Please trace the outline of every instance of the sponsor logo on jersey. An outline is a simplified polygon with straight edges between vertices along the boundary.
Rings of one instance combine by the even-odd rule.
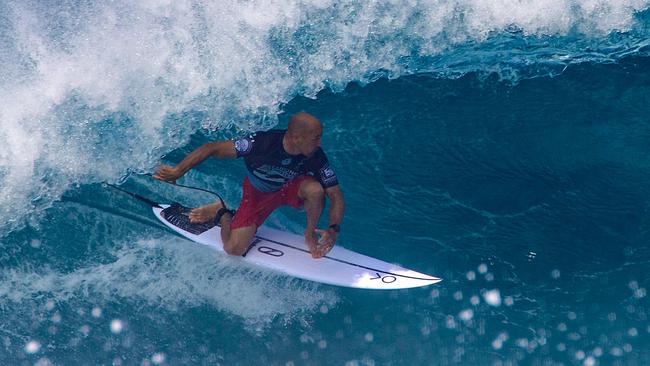
[[[298,172],[293,170],[281,167],[269,165],[264,165],[255,169],[253,172],[254,175],[263,180],[285,184],[284,183],[292,179],[298,175]]]
[[[329,167],[329,165],[320,170],[320,174],[322,178],[322,182],[325,184],[334,184],[338,182],[337,178],[332,168]]]
[[[333,176],[334,175],[334,171],[330,168],[328,167],[324,169],[323,170],[323,174],[325,178],[329,178]]]

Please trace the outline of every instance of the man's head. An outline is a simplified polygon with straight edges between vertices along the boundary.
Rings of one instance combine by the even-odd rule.
[[[297,152],[306,156],[311,156],[321,145],[321,140],[323,129],[321,122],[314,116],[304,112],[300,112],[292,116],[289,122],[288,127],[287,136],[291,145]]]

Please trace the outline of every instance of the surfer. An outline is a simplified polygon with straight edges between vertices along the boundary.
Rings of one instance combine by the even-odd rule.
[[[243,157],[248,173],[243,183],[243,193],[240,206],[235,213],[218,202],[193,209],[189,215],[191,223],[202,223],[214,220],[220,224],[222,241],[226,252],[232,255],[244,255],[257,229],[278,206],[287,205],[297,208],[304,207],[307,217],[305,240],[313,258],[322,258],[336,244],[344,214],[345,202],[337,177],[321,147],[322,123],[315,117],[303,111],[292,116],[286,130],[273,130],[257,133],[253,136],[238,139],[206,143],[192,152],[176,166],[161,165],[154,176],[158,180],[174,182],[191,169],[210,157],[222,159]],[[322,231],[317,226],[325,205],[325,196],[330,198],[329,227]]]

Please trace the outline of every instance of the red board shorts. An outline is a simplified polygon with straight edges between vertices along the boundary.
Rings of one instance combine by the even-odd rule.
[[[279,191],[271,192],[262,192],[253,187],[247,176],[243,184],[243,193],[241,202],[231,223],[231,229],[235,229],[254,225],[260,227],[269,215],[277,208],[283,205],[288,205],[295,208],[301,208],[304,202],[298,195],[301,183],[307,180],[316,180],[312,177],[303,175],[292,180],[282,187]]]

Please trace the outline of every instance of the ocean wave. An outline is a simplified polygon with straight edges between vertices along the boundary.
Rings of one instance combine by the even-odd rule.
[[[281,107],[297,95],[312,97],[327,87],[339,91],[352,81],[367,83],[377,79],[425,72],[451,78],[474,71],[493,73],[510,80],[559,73],[569,64],[580,62],[610,62],[629,54],[645,54],[648,50],[648,1],[562,0],[530,1],[419,1],[372,2],[314,0],[310,1],[234,1],[216,2],[188,1],[114,2],[99,5],[92,2],[3,1],[0,5],[0,58],[4,66],[0,76],[0,139],[6,146],[0,152],[0,223],[4,233],[23,224],[26,216],[35,216],[75,184],[116,180],[133,170],[150,170],[160,155],[186,143],[190,135],[199,128],[218,129],[230,127],[235,133],[268,128],[276,124]]]

